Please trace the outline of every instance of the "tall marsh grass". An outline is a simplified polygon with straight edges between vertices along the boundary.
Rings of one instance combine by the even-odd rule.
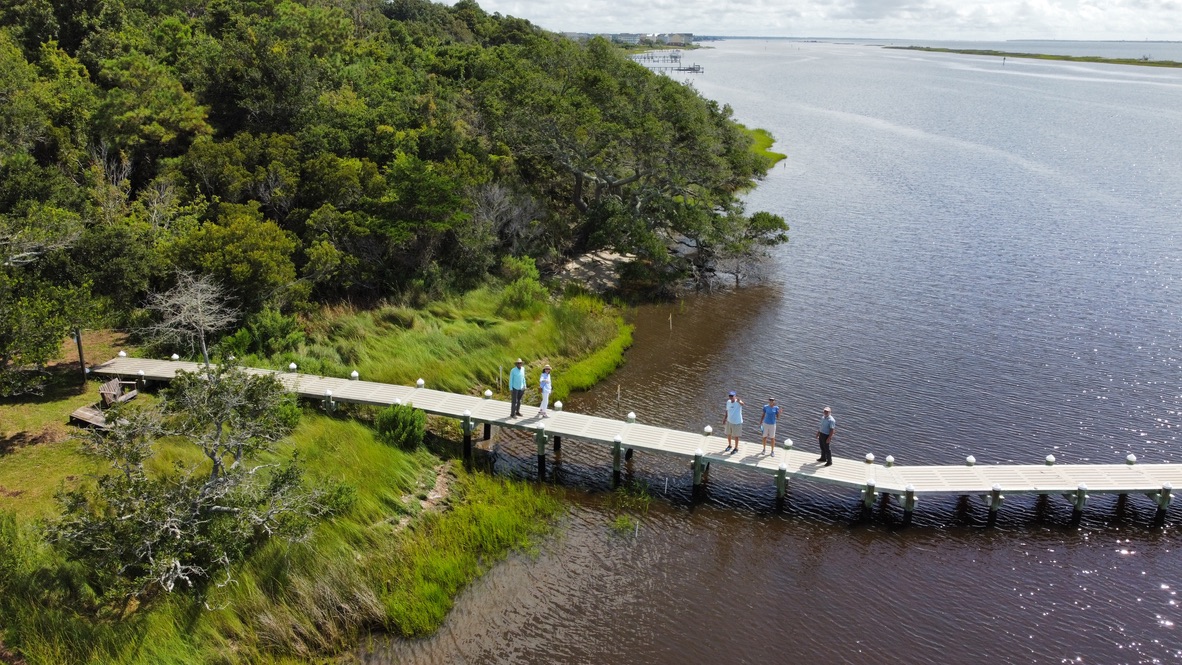
[[[297,351],[268,357],[247,356],[242,364],[283,369],[294,361],[303,373],[345,377],[355,370],[366,380],[408,385],[423,377],[429,387],[474,395],[488,388],[507,394],[503,380],[516,357],[526,358],[531,384],[536,387],[536,376],[544,362],[555,367],[555,399],[563,399],[570,391],[585,390],[611,373],[623,360],[623,352],[631,343],[631,329],[616,309],[595,296],[572,294],[524,313],[503,308],[504,291],[495,287],[486,287],[415,309],[390,304],[371,310],[327,308],[307,323],[308,339]]]

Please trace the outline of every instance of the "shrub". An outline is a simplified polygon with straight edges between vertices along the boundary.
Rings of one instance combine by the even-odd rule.
[[[425,413],[406,405],[393,405],[380,411],[375,418],[375,426],[380,440],[389,445],[410,451],[419,447],[423,440],[426,427],[426,418]]]

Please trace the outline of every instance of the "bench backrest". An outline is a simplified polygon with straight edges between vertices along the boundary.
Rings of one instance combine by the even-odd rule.
[[[102,402],[104,407],[109,407],[117,402],[122,390],[120,382],[117,378],[102,384],[99,390]]]

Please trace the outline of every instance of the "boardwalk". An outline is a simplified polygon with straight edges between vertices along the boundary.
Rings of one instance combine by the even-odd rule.
[[[287,388],[306,398],[380,406],[409,404],[430,414],[468,420],[466,445],[476,424],[493,425],[532,432],[538,445],[540,470],[544,473],[546,440],[552,436],[556,451],[565,437],[606,445],[613,449],[613,468],[618,477],[622,451],[633,450],[676,457],[691,462],[696,489],[705,471],[715,465],[773,476],[781,498],[789,480],[801,479],[859,490],[867,507],[881,494],[899,497],[908,520],[920,495],[981,495],[994,518],[1006,494],[1062,495],[1072,503],[1077,520],[1089,495],[1143,493],[1157,501],[1157,520],[1162,520],[1172,499],[1172,485],[1182,482],[1182,464],[1145,464],[1130,457],[1124,464],[1055,464],[1051,456],[1043,463],[1028,465],[979,465],[969,457],[963,465],[896,466],[892,460],[834,458],[830,468],[816,462],[815,453],[779,448],[773,456],[760,454],[760,443],[742,442],[739,454],[722,454],[726,438],[710,434],[679,431],[639,423],[553,410],[549,418],[539,418],[535,407],[522,406],[523,418],[508,419],[508,402],[417,387],[249,368],[248,372],[275,374]],[[178,370],[199,371],[198,363],[119,357],[91,369],[93,373],[127,379],[170,381]]]

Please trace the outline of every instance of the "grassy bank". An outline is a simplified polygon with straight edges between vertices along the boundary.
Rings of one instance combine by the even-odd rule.
[[[305,543],[271,541],[234,567],[231,583],[213,585],[202,594],[172,593],[163,602],[119,618],[94,614],[95,598],[84,582],[85,575],[46,543],[40,520],[57,514],[56,491],[90,481],[107,470],[61,424],[72,408],[97,401],[97,381],[80,392],[62,367],[59,389],[37,399],[0,404],[6,446],[0,453],[0,660],[18,657],[29,663],[298,663],[328,659],[355,646],[360,636],[377,629],[411,637],[435,631],[463,586],[514,549],[528,548],[562,511],[561,502],[545,487],[468,472],[448,460],[449,443],[434,436],[426,447],[410,453],[381,443],[367,424],[368,410],[352,409],[355,418],[325,415],[312,406],[275,455],[299,454],[309,483],[347,488],[347,509],[319,523]],[[531,385],[542,362],[554,364],[558,396],[590,386],[612,372],[631,341],[631,329],[616,310],[594,297],[574,294],[557,301],[543,299],[507,309],[503,292],[486,288],[416,309],[391,305],[368,311],[338,309],[325,312],[308,328],[306,341],[290,353],[245,359],[247,364],[283,365],[295,360],[303,370],[344,376],[355,368],[368,379],[408,383],[421,376],[437,387],[468,392],[497,387],[498,372],[519,355],[530,359]],[[164,439],[146,468],[156,476],[171,473],[177,463],[195,463],[194,451]]]
[[[1079,56],[1010,52],[976,49],[957,49],[915,46],[887,46],[883,48],[944,53],[952,53],[1010,58],[1016,58],[1111,64],[1177,68],[1182,66],[1182,62],[1162,60],[1153,60],[1146,56],[1139,58],[1107,58],[1096,56]]]
[[[752,151],[761,156],[769,160],[769,164],[773,166],[780,161],[788,157],[784,154],[769,150],[775,142],[775,138],[769,131],[759,128],[748,128],[745,126],[741,126],[744,132],[753,140]]]
[[[0,611],[4,618],[3,642],[31,663],[101,663],[300,662],[349,649],[366,630],[381,629],[408,636],[428,634],[440,624],[461,588],[513,549],[527,548],[561,510],[561,503],[545,488],[464,471],[460,466],[445,462],[442,474],[450,488],[445,498],[434,496],[439,458],[425,450],[409,453],[380,443],[365,424],[308,413],[280,451],[299,450],[313,482],[346,483],[353,497],[348,511],[321,523],[305,543],[272,542],[235,568],[230,585],[212,587],[202,598],[178,592],[153,609],[120,620],[98,619],[76,609],[89,604],[80,573],[45,544],[37,526],[8,512],[0,514]]]

